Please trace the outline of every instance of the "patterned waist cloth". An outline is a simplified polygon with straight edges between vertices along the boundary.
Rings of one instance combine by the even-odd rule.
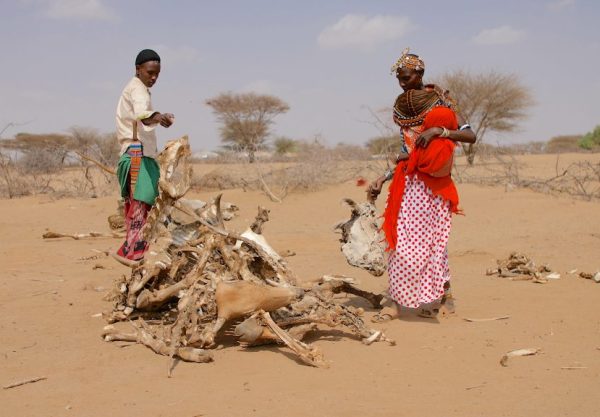
[[[140,169],[141,161],[142,156],[143,158],[143,148],[141,143],[134,143],[129,146],[126,152],[130,157],[131,162],[129,176],[130,174],[130,195],[133,196],[139,173]]]

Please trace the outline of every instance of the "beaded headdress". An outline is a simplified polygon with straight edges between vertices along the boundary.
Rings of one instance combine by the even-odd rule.
[[[418,56],[413,54],[409,54],[410,48],[406,47],[403,52],[401,56],[391,68],[391,73],[394,74],[398,69],[402,68],[406,68],[416,70],[424,70],[425,66],[424,61]]]

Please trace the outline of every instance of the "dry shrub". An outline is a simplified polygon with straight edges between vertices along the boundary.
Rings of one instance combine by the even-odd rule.
[[[387,155],[391,154],[395,155],[401,152],[401,139],[399,133],[389,135],[379,136],[371,139],[367,141],[366,146],[369,151],[372,155]]]
[[[94,159],[104,165],[113,167],[117,165],[120,155],[120,146],[117,139],[116,133],[103,134],[94,128],[75,126],[69,129],[71,136],[70,150],[75,151]]]
[[[24,153],[24,155],[16,161],[21,171],[26,174],[48,174],[58,172],[63,168],[65,156],[61,150],[51,149],[42,150],[38,151],[32,151]]]
[[[505,155],[511,154],[516,155],[541,154],[546,152],[546,142],[539,142],[535,141],[537,142],[532,142],[512,144],[507,146],[496,146],[491,148],[491,152],[498,152]]]
[[[556,157],[554,175],[543,178],[524,174],[525,164],[517,159],[514,155],[497,153],[489,156],[494,160],[481,163],[474,169],[468,165],[462,166],[455,164],[453,171],[453,177],[457,182],[496,186],[503,185],[508,190],[515,188],[527,188],[539,192],[556,195],[563,194],[587,200],[600,199],[600,162],[586,161],[577,161],[561,167],[559,155]]]
[[[194,175],[192,179],[192,188],[206,190],[221,190],[239,188],[246,188],[247,183],[252,183],[258,180],[257,176],[252,177],[251,172],[246,172],[248,167],[246,165],[226,164],[223,166],[218,167],[203,175]]]
[[[334,148],[328,151],[333,154],[332,155],[334,159],[337,159],[347,161],[363,161],[371,159],[371,154],[368,149],[362,146],[353,145],[341,143]]]
[[[205,158],[190,158],[190,162],[197,164],[239,164],[247,162],[248,157],[246,154],[227,149],[223,149],[216,152],[217,156],[213,156]]]
[[[481,161],[495,160],[497,155],[520,155],[541,154],[546,153],[546,142],[528,142],[526,143],[520,143],[508,145],[495,145],[482,143],[478,145],[477,158]],[[461,148],[457,148],[458,154],[463,154]]]
[[[44,172],[43,168],[47,168],[38,161],[37,162],[34,169],[23,163],[13,155],[5,151],[0,153],[0,197],[4,197],[13,198],[36,194],[52,192],[51,181],[51,177],[48,172]]]
[[[14,139],[0,141],[0,197],[12,198],[22,196],[40,194],[49,194],[56,198],[68,196],[73,197],[95,197],[113,192],[116,177],[99,169],[94,165],[77,157],[77,153],[85,155],[109,167],[115,166],[119,156],[119,146],[114,134],[103,135],[94,129],[76,127],[71,129],[71,135],[51,134],[29,134],[23,133],[16,135]],[[76,168],[72,166],[74,161],[81,165]]]
[[[46,194],[54,198],[73,197],[77,198],[86,197],[96,197],[110,194],[115,192],[116,177],[106,181],[107,175],[99,169],[91,166],[63,168],[59,171],[48,173],[38,172],[27,167],[19,160],[15,160],[4,154],[0,153],[0,198],[14,198],[32,195]]]
[[[315,191],[329,185],[340,183],[355,179],[360,176],[370,176],[381,175],[385,170],[385,163],[381,161],[372,161],[368,150],[363,147],[341,144],[329,149],[317,140],[308,142],[297,142],[297,152],[289,162],[281,163],[232,164],[219,167],[205,174],[194,178],[192,187],[207,190],[217,190],[239,188],[254,190],[262,190],[274,200],[279,200],[291,193],[298,192]]]
[[[581,138],[581,135],[564,135],[560,136],[556,136],[549,140],[546,146],[546,153],[558,153],[581,152],[583,149],[579,146],[579,142]]]

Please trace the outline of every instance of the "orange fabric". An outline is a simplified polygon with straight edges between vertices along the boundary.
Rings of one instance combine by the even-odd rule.
[[[395,250],[397,239],[397,224],[404,192],[406,176],[417,176],[432,192],[434,196],[440,196],[450,203],[450,210],[454,213],[459,213],[458,204],[459,200],[457,190],[450,176],[450,170],[455,146],[454,142],[446,138],[438,137],[432,139],[426,148],[415,147],[411,153],[408,160],[399,162],[396,168],[395,173],[389,188],[386,208],[384,212],[384,221],[382,226],[388,246],[388,250]],[[422,126],[424,131],[432,127],[444,127],[451,130],[456,130],[458,126],[456,115],[450,108],[440,106],[432,109],[426,116]]]

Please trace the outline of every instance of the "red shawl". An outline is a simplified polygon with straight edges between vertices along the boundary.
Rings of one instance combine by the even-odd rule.
[[[454,213],[458,213],[458,195],[457,190],[450,176],[455,144],[452,140],[440,137],[434,137],[426,148],[415,147],[411,152],[408,160],[399,162],[396,168],[392,183],[390,184],[382,229],[388,244],[388,250],[395,250],[397,239],[397,223],[404,192],[406,176],[417,176],[430,189],[434,196],[440,196],[450,203],[450,210]],[[434,108],[428,113],[423,122],[423,131],[433,127],[444,127],[451,130],[456,130],[458,126],[456,115],[450,108],[438,106]]]

